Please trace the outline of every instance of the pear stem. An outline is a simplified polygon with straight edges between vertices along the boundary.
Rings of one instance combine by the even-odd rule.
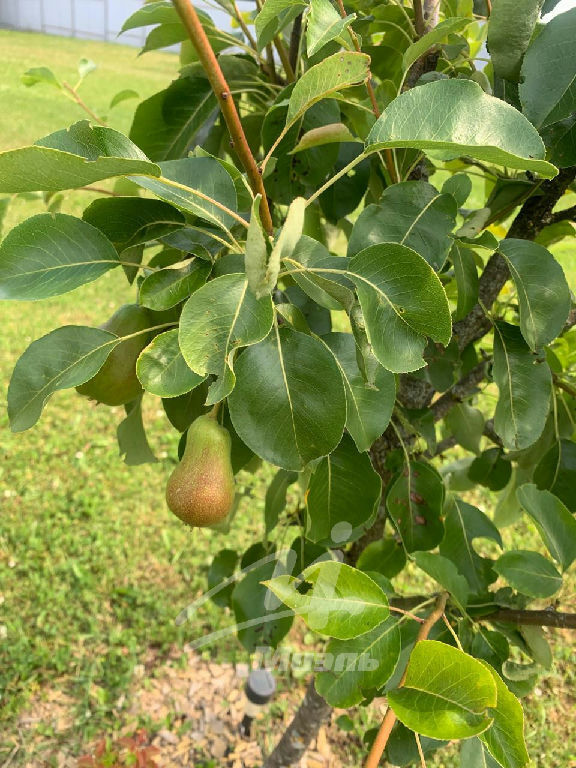
[[[209,417],[215,420],[217,419],[218,413],[220,408],[221,402],[219,402],[215,404],[211,410],[207,415]]]

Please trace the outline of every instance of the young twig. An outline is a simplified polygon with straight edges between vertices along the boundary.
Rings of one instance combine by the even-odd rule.
[[[385,149],[384,152],[386,167],[391,179],[392,183],[396,183],[399,180],[394,161],[393,153],[391,149]],[[377,120],[381,114],[374,89],[371,80],[371,76],[369,72],[366,82],[366,89],[372,105],[372,110]],[[357,52],[361,52],[361,46],[358,38],[354,30],[348,26],[348,31],[355,49]],[[344,5],[343,0],[337,0],[339,11],[342,18],[346,18],[347,14]]]
[[[260,213],[263,226],[270,235],[273,231],[273,226],[264,185],[255,159],[250,149],[228,84],[224,76],[217,59],[192,3],[191,0],[172,0],[173,4],[177,11],[182,21],[215,94],[228,128],[233,145],[246,171],[251,188],[255,194],[261,194]]]
[[[378,768],[379,763],[396,720],[396,716],[393,710],[389,706],[384,717],[379,731],[375,739],[365,764],[365,768]],[[426,639],[430,631],[436,622],[441,618],[444,613],[448,597],[448,593],[442,593],[437,599],[433,610],[421,626],[416,641],[416,643]],[[407,674],[407,666],[398,686],[402,687],[405,682]]]
[[[423,12],[422,4],[421,0],[413,0],[414,12],[414,21],[416,32],[418,37],[422,37],[425,33],[425,24]]]
[[[67,92],[69,93],[72,100],[79,106],[95,121],[102,126],[107,126],[106,122],[90,109],[90,107],[84,102],[75,89],[67,82],[63,80],[62,84]]]

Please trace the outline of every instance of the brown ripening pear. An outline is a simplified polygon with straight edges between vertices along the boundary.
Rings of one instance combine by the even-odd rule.
[[[93,378],[76,388],[79,393],[97,402],[112,406],[122,405],[133,400],[141,394],[143,390],[136,374],[136,364],[137,358],[150,341],[150,333],[142,333],[120,343],[113,349],[103,366]],[[101,328],[120,336],[136,333],[150,327],[152,323],[148,310],[136,304],[127,304],[119,308]]]
[[[229,432],[217,423],[214,412],[199,417],[193,422],[188,431],[185,450],[180,463],[174,470],[168,481],[166,489],[166,498],[168,506],[173,513],[188,525],[203,527],[212,525],[224,520],[232,508],[235,495],[234,478],[231,462],[231,440]]]

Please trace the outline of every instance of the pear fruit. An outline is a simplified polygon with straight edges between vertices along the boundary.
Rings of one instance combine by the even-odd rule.
[[[136,362],[139,355],[150,341],[150,333],[142,333],[118,344],[111,352],[103,366],[93,378],[76,388],[80,394],[98,402],[111,406],[121,405],[130,402],[140,395],[143,390],[136,374]],[[120,336],[125,336],[149,328],[152,324],[149,311],[136,304],[127,304],[119,308],[101,328]]]
[[[229,432],[217,423],[214,413],[199,416],[188,429],[185,451],[179,464],[174,470],[168,481],[166,489],[166,498],[168,506],[173,513],[188,525],[202,527],[211,526],[224,520],[233,507],[235,496],[234,478],[231,462],[231,440]]]

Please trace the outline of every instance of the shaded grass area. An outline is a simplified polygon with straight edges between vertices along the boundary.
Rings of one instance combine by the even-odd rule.
[[[5,405],[8,381],[14,362],[32,340],[65,323],[98,325],[122,303],[135,299],[120,270],[72,293],[37,305],[13,303],[3,305],[0,348],[0,714],[5,726],[0,736],[0,758],[11,749],[10,728],[26,700],[47,683],[65,692],[73,701],[75,726],[69,737],[81,743],[118,726],[116,702],[131,684],[134,666],[141,662],[150,646],[160,655],[231,620],[208,603],[196,621],[177,629],[172,618],[206,588],[206,575],[213,553],[226,546],[241,550],[262,536],[263,497],[271,471],[265,468],[252,479],[242,477],[253,493],[243,503],[231,534],[187,530],[166,510],[163,486],[176,458],[178,435],[170,426],[157,399],[147,396],[144,411],[150,441],[159,461],[143,467],[126,467],[118,457],[115,431],[124,414],[121,408],[94,407],[70,391],[55,394],[36,428],[20,435],[9,434]],[[3,70],[0,99],[17,109],[0,111],[0,148],[23,145],[84,117],[83,111],[48,87],[27,89],[20,84],[20,74],[30,67],[48,64],[58,75],[73,82],[77,59],[84,55],[96,61],[100,68],[87,79],[82,94],[98,113],[106,113],[111,98],[121,88],[135,88],[143,98],[165,86],[174,76],[177,64],[174,55],[153,53],[138,59],[136,50],[120,46],[19,33],[0,31],[0,60]],[[536,765],[568,765],[574,758],[570,723],[562,713],[569,712],[576,680],[569,634],[549,634],[554,640],[555,667],[527,702],[527,737]],[[10,209],[6,227],[44,208],[43,203],[18,201]],[[555,248],[573,284],[576,280],[574,246],[564,243]],[[128,102],[112,113],[111,126],[127,132],[135,102]],[[538,546],[534,531],[523,524],[507,534],[517,546]],[[63,211],[79,214],[93,196],[78,191],[64,200]],[[428,586],[411,571],[397,587],[411,591]],[[218,656],[244,656],[231,639],[218,647]],[[457,757],[438,757],[429,765],[456,766]],[[485,494],[479,504],[487,512],[494,499]]]

